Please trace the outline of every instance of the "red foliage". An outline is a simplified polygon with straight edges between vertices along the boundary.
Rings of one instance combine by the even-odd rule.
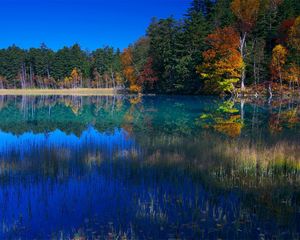
[[[291,28],[294,24],[295,22],[295,18],[291,18],[293,19],[288,19],[282,22],[279,28],[278,33],[278,37],[276,41],[279,44],[286,44],[287,40],[288,42],[289,32]]]
[[[138,78],[138,83],[141,85],[145,85],[143,84],[149,85],[150,88],[153,88],[154,83],[158,81],[158,77],[157,77],[155,72],[153,69],[153,60],[150,56],[147,60],[146,64],[144,65],[143,69]]]

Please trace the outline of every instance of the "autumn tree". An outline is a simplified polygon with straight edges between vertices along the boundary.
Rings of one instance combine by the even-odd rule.
[[[106,46],[106,47],[93,51],[91,55],[92,59],[92,74],[93,82],[92,80],[93,85],[97,86],[108,87],[116,87],[117,85],[116,80],[116,76],[122,72],[122,68],[120,58],[120,51],[117,49],[116,51],[114,48]]]
[[[235,29],[231,27],[226,27],[222,29],[218,29],[207,37],[206,42],[211,48],[203,53],[204,63],[196,69],[205,80],[206,89],[209,89],[216,93],[225,92],[234,92],[234,84],[238,82],[240,78],[243,71],[244,65],[242,57],[239,51],[239,36]]]
[[[76,87],[81,86],[82,88],[82,80],[80,71],[76,68],[74,68],[71,73],[71,77],[73,88]]]
[[[140,86],[141,84],[145,88],[149,90],[153,90],[154,86],[154,85],[158,80],[156,73],[153,69],[153,59],[150,57],[149,57],[140,74],[138,78],[138,82]]]
[[[231,3],[231,8],[234,14],[238,20],[238,27],[240,31],[239,48],[240,53],[243,60],[244,62],[246,55],[245,50],[247,34],[253,29],[256,23],[260,5],[260,1],[258,0],[233,0],[232,5]],[[241,90],[245,90],[245,82],[246,74],[245,69],[244,67],[242,72],[241,79]]]
[[[281,86],[282,86],[283,77],[284,67],[285,65],[288,52],[286,48],[280,44],[275,46],[272,52],[272,59],[270,68],[271,68],[272,79],[275,80],[280,80]]]
[[[74,68],[80,69],[82,75],[85,79],[89,77],[90,75],[90,63],[88,60],[88,54],[84,51],[81,48],[78,44],[76,44],[70,47],[65,47],[57,51],[54,58],[52,66],[52,75],[55,79],[59,80],[64,79],[67,75],[68,77]]]
[[[300,16],[298,16],[295,20],[293,25],[290,29],[289,31],[288,42],[289,47],[293,50],[293,56],[295,59],[297,65],[299,65],[300,63]]]
[[[282,22],[279,27],[278,31],[277,38],[276,42],[279,44],[283,45],[287,43],[289,39],[289,37],[290,31],[293,26],[295,22],[295,19],[293,18],[291,19],[287,19]]]
[[[279,39],[285,47],[278,45],[274,48],[273,52],[273,56],[271,66],[271,71],[273,78],[277,78],[285,80],[289,83],[290,90],[295,84],[299,85],[300,65],[299,67],[300,61],[299,57],[300,53],[300,15],[298,18],[285,20],[281,25],[279,29]],[[289,50],[288,52],[287,47]]]
[[[141,87],[137,82],[138,77],[133,62],[133,56],[132,49],[130,48],[126,48],[128,49],[125,49],[121,56],[121,60],[123,67],[123,72],[124,76],[129,83],[130,90],[133,92],[139,92],[141,91]]]
[[[289,87],[290,89],[296,85],[298,85],[299,87],[300,81],[300,66],[294,63],[291,63],[286,69],[283,74],[284,81],[285,80],[289,82]]]
[[[94,68],[92,73],[92,77],[93,79],[91,83],[92,87],[100,88],[101,84],[101,76],[97,69],[98,68]]]
[[[239,110],[235,107],[234,102],[230,101],[226,101],[221,103],[216,110],[209,114],[202,114],[199,119],[198,124],[203,127],[206,128],[211,128],[218,132],[233,138],[239,137],[241,134],[242,129],[244,126],[244,124]]]
[[[61,83],[61,87],[71,88],[75,88],[81,86],[82,86],[82,75],[79,69],[75,68],[71,71],[71,72],[70,76],[65,77],[63,82]]]

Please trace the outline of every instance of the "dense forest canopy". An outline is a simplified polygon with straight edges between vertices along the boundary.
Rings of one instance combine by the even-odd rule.
[[[243,90],[249,86],[267,86],[270,90],[274,85],[283,88],[294,89],[299,87],[300,71],[300,0],[194,0],[182,19],[177,20],[172,17],[165,19],[153,19],[145,35],[122,51],[109,47],[100,48],[90,52],[82,50],[78,44],[55,51],[42,44],[40,48],[22,49],[14,45],[0,51],[0,88],[75,88],[80,87],[103,88],[127,88],[134,92],[149,92],[173,94],[187,94],[210,93],[218,94],[223,92],[232,93],[239,89]]]

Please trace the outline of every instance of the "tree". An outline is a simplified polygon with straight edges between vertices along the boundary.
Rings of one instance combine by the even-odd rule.
[[[54,55],[55,54],[52,50],[48,49],[46,45],[42,44],[40,48],[30,48],[27,54],[27,61],[26,63],[29,74],[30,83],[32,87],[36,86],[41,87],[48,87],[48,85],[51,85],[51,87],[55,87],[56,84],[54,80],[51,75]]]
[[[0,76],[0,89],[5,89],[7,84],[7,80],[4,78],[6,77]]]
[[[215,2],[215,3],[212,7],[212,11],[210,12],[208,12],[208,16],[209,24],[212,24],[214,28],[222,28],[224,27],[233,25],[235,20],[235,15],[234,17],[233,13],[230,8],[231,2],[233,0],[219,0]]]
[[[9,87],[16,88],[21,87],[25,87],[27,81],[26,76],[26,72],[25,74],[26,69],[24,66],[25,64],[26,52],[18,47],[14,45],[12,46],[7,48],[0,51],[0,75],[7,79]]]
[[[175,68],[177,59],[176,54],[176,49],[177,25],[178,23],[172,18],[158,20],[154,18],[147,31],[147,35],[150,40],[150,56],[153,60],[153,68],[157,75],[159,79],[157,86],[159,92],[172,93],[177,92],[176,85],[176,70]]]
[[[143,69],[138,78],[138,81],[139,85],[143,86],[144,89],[149,90],[153,90],[154,86],[154,85],[158,80],[158,79],[154,70],[153,69],[153,60],[150,56],[147,60],[146,64],[143,67]]]
[[[283,46],[279,44],[280,45],[276,45],[272,52],[272,59],[270,68],[271,68],[272,79],[275,80],[280,80],[281,86],[282,87],[283,76],[284,68],[285,65],[288,52],[286,48]]]
[[[260,0],[233,0],[232,5],[231,3],[231,8],[235,16],[237,17],[238,21],[238,26],[240,30],[240,40],[239,48],[243,61],[245,60],[245,56],[246,56],[245,52],[246,38],[248,33],[252,30],[255,25],[257,18],[260,4]],[[245,68],[243,68],[241,79],[241,90],[245,90],[245,81],[246,75]]]
[[[141,92],[141,90],[142,90],[140,85],[138,85],[137,80],[137,73],[134,67],[133,62],[133,56],[132,49],[130,48],[126,49],[125,49],[121,56],[121,60],[123,67],[123,73],[125,77],[125,78],[129,83],[130,90],[133,92]]]
[[[96,80],[98,86],[115,87],[116,87],[116,77],[122,70],[120,58],[120,53],[118,49],[116,51],[114,48],[106,46],[105,48],[95,50],[92,54],[92,67],[93,71],[92,74],[94,78],[96,76],[97,79],[94,79],[94,83]],[[94,75],[95,71],[99,72],[97,73],[99,74]],[[101,80],[104,81],[100,83]]]
[[[239,51],[239,36],[235,29],[231,27],[226,27],[222,29],[218,29],[207,37],[207,43],[211,48],[203,53],[204,60],[204,64],[198,67],[198,71],[203,78],[206,79],[206,90],[208,90],[216,93],[225,92],[234,92],[234,84],[238,82],[241,76],[244,66],[243,60],[241,55]]]
[[[74,88],[79,86],[79,84],[82,88],[82,79],[80,75],[81,75],[80,71],[75,67],[72,71],[71,74],[72,86]]]
[[[241,135],[241,131],[244,126],[243,120],[242,120],[240,111],[234,106],[234,102],[230,101],[225,101],[219,105],[217,109],[211,113],[207,114],[202,114],[198,122],[202,127],[207,128],[211,128],[218,132],[233,138],[239,137]]]
[[[296,83],[299,87],[300,81],[300,66],[294,63],[291,63],[284,72],[283,75],[284,80],[285,80],[289,82],[289,87],[291,88],[292,84],[294,86]]]
[[[194,68],[202,63],[203,58],[201,53],[205,51],[206,47],[205,40],[207,36],[210,31],[210,26],[205,16],[204,15],[203,11],[200,11],[196,8],[197,4],[194,4],[188,11],[183,23],[178,26],[178,31],[176,34],[175,49],[176,59],[175,65],[176,79],[176,85],[179,92],[189,93],[193,93],[198,92],[201,86],[201,82],[199,76]]]
[[[300,16],[298,16],[295,20],[293,25],[292,26],[289,31],[288,42],[289,46],[294,50],[295,50],[295,56],[299,62],[300,48]]]
[[[295,22],[295,19],[293,18],[291,19],[287,19],[285,20],[280,24],[277,36],[277,43],[283,45],[287,43],[289,38],[291,28],[292,28]]]
[[[296,83],[299,87],[300,71],[300,16],[298,16],[294,21],[288,32],[288,45],[291,49],[292,54],[289,54],[292,60],[290,64],[285,73],[285,78],[289,83],[291,89],[291,85]]]
[[[90,71],[90,63],[88,60],[88,55],[86,52],[82,51],[79,45],[77,44],[76,44],[71,47],[65,47],[62,49],[58,50],[54,57],[52,69],[52,74],[56,80],[62,80],[71,73],[74,68],[80,69],[82,74],[83,78],[87,79],[91,74]]]

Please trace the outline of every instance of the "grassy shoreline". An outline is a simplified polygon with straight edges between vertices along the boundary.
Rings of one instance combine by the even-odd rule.
[[[96,89],[90,88],[78,88],[74,89],[0,89],[0,96],[7,95],[63,95],[90,96],[108,96],[117,94],[119,92],[115,89],[111,88],[100,88]]]

